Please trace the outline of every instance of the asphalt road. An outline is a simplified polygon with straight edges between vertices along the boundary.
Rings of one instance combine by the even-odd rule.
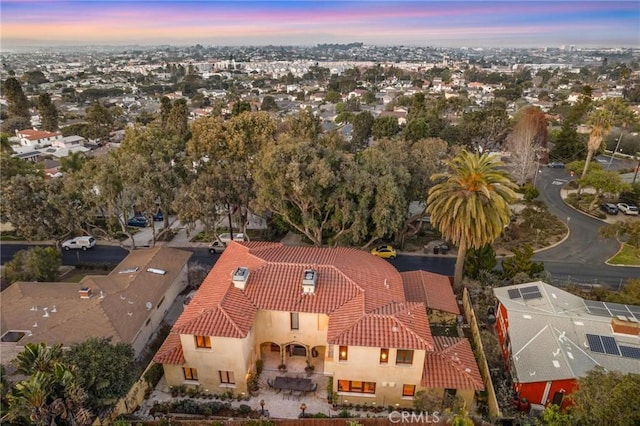
[[[540,197],[547,205],[550,212],[568,224],[570,231],[569,237],[559,246],[541,252],[535,255],[534,260],[553,261],[561,261],[573,263],[580,263],[585,265],[598,264],[605,266],[604,261],[616,253],[620,245],[613,239],[605,240],[598,237],[598,231],[605,223],[597,219],[579,212],[567,205],[562,199],[560,194],[561,186],[573,179],[565,169],[552,169],[546,168],[539,174],[537,185],[540,192]]]

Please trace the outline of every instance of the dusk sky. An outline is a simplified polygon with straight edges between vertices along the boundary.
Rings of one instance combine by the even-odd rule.
[[[313,45],[319,43],[338,43],[361,42],[366,44],[391,45],[470,47],[558,47],[562,45],[582,47],[640,47],[640,1],[499,1],[495,2],[475,1],[338,1],[60,1],[0,0],[2,50],[22,45],[36,46],[106,44],[115,45],[132,44],[149,45],[153,44],[254,45]]]

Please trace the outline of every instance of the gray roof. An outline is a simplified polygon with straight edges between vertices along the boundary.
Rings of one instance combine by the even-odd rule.
[[[494,294],[507,311],[508,323],[508,334],[510,339],[514,380],[523,383],[577,378],[583,376],[595,366],[601,366],[608,370],[628,373],[640,371],[640,360],[621,356],[595,352],[590,349],[586,334],[590,334],[613,337],[619,345],[640,348],[640,339],[638,335],[614,333],[611,324],[613,316],[593,315],[582,298],[540,281],[494,289]],[[510,297],[509,290],[528,288],[538,287],[541,296],[536,298]]]

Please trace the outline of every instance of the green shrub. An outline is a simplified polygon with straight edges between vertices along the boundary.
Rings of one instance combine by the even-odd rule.
[[[238,412],[242,415],[244,416],[249,414],[251,411],[252,410],[250,406],[245,404],[241,404],[238,409]]]
[[[162,364],[154,364],[147,370],[143,376],[145,380],[151,387],[155,387],[163,376],[164,372]]]

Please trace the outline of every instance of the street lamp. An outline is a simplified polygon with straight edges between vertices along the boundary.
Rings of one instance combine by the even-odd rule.
[[[265,402],[263,398],[261,401],[260,399],[261,412],[261,414],[263,417],[265,412],[264,409]]]
[[[305,409],[306,411],[307,407],[305,403],[302,403],[300,407],[301,411],[301,418],[304,418],[305,414]]]

